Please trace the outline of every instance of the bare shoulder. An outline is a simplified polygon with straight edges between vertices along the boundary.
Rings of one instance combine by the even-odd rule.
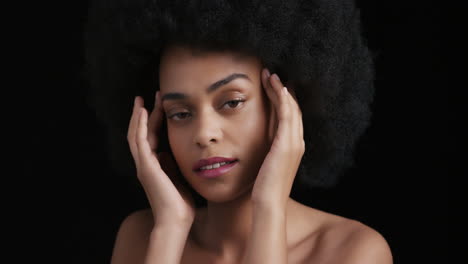
[[[143,263],[147,248],[149,239],[153,226],[153,217],[150,209],[142,209],[134,212],[127,216],[122,222],[119,228],[115,242],[111,262],[112,264],[129,263]]]
[[[393,263],[393,259],[389,245],[383,236],[376,230],[358,221],[324,212],[319,211],[323,216],[322,224],[316,234],[312,239],[314,240],[314,245],[310,256],[309,261],[314,260],[325,263],[360,264],[374,263],[389,264]]]
[[[339,242],[340,254],[336,255],[336,260],[340,260],[340,263],[348,264],[361,263],[359,264],[374,263],[389,264],[393,263],[393,259],[389,245],[383,236],[376,230],[360,222],[353,220],[347,219],[343,222],[343,226],[337,226],[332,236],[337,237],[336,231],[342,231],[342,235],[336,240]]]

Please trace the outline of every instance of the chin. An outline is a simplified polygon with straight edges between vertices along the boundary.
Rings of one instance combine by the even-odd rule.
[[[209,202],[216,203],[223,203],[230,202],[239,198],[246,195],[248,195],[252,192],[253,182],[251,185],[245,186],[241,189],[237,188],[232,188],[232,186],[225,185],[221,184],[217,184],[213,186],[204,186],[200,188],[194,188],[198,193]]]

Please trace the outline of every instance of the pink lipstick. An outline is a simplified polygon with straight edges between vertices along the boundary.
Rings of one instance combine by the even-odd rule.
[[[215,157],[211,157],[213,158],[199,160],[193,167],[193,171],[198,175],[205,178],[212,178],[220,176],[226,173],[230,170],[237,165],[238,161],[237,159],[231,158]]]

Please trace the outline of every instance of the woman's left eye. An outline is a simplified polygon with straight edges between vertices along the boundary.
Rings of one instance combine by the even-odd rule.
[[[231,100],[226,102],[224,105],[228,105],[228,107],[232,109],[232,108],[236,108],[239,104],[245,101],[246,100],[241,99],[237,99],[235,100]]]

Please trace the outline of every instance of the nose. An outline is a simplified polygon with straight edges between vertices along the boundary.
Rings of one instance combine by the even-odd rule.
[[[219,142],[221,138],[222,133],[221,132],[221,121],[216,119],[216,113],[208,113],[208,111],[203,112],[205,113],[200,113],[196,118],[195,122],[196,122],[194,133],[193,132],[194,138],[194,143],[198,146],[202,148],[208,147],[210,145]]]

